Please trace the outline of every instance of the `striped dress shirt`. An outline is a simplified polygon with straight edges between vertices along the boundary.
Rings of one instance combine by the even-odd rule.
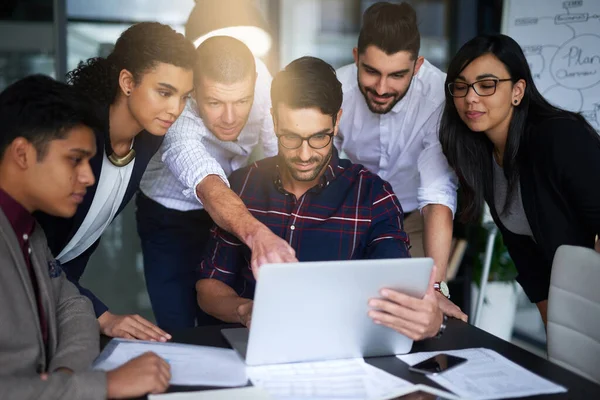
[[[277,142],[270,113],[271,104],[270,97],[271,76],[266,67],[260,60],[256,60],[257,76],[253,105],[246,123],[236,141],[221,141],[206,128],[198,112],[196,102],[192,99],[187,102],[185,109],[168,131],[162,145],[148,165],[140,184],[141,191],[148,197],[167,208],[183,211],[203,209],[200,199],[196,196],[196,187],[207,175],[217,175],[228,185],[227,176],[233,171],[247,165],[254,148],[260,145],[264,156],[269,157],[277,154]]]
[[[237,171],[230,176],[231,188],[239,195],[253,215],[294,248],[299,261],[318,261],[395,258],[409,257],[408,247],[409,239],[403,228],[403,210],[389,184],[360,165],[338,157],[336,150],[319,183],[299,198],[284,190],[279,176],[278,157],[269,158]],[[231,287],[242,297],[253,298],[255,282],[250,265],[250,249],[232,235],[215,226],[211,232],[211,238],[199,271],[199,279],[211,278],[220,280]]]

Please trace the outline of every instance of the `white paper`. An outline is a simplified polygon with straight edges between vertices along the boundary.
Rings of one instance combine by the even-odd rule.
[[[264,388],[274,399],[301,399],[305,398],[316,399],[380,399],[385,398],[403,388],[412,384],[366,363],[360,359],[351,359],[315,362],[296,363],[248,367],[247,372],[253,385]]]
[[[175,385],[199,385],[223,387],[245,386],[248,380],[245,370],[245,365],[234,350],[221,348],[173,343],[164,343],[128,340],[122,339],[112,339],[94,363],[93,369],[107,371],[118,367],[132,359],[146,352],[153,352],[163,358],[170,364],[172,377],[169,383]]]
[[[464,398],[479,400],[487,400],[520,397],[566,392],[566,388],[555,384],[535,374],[516,364],[494,351],[483,348],[419,353],[396,356],[401,360],[412,366],[433,356],[442,353],[467,358],[467,362],[440,374],[427,376],[433,381]]]
[[[426,385],[420,384],[416,384],[418,385],[409,386],[396,392],[392,395],[386,398],[385,400],[405,400],[412,399],[410,400],[423,399],[433,399],[433,397],[428,395],[434,395],[436,400],[461,400],[459,397],[446,391],[435,388]]]
[[[254,387],[244,387],[246,388],[226,389],[200,391],[173,393],[154,395],[148,395],[148,400],[229,400],[233,399],[240,400],[267,400],[272,399],[266,391],[260,388]]]

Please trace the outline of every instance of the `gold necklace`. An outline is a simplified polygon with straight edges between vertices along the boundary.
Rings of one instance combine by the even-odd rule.
[[[129,164],[135,157],[136,153],[133,147],[135,139],[136,138],[132,138],[129,152],[125,155],[121,157],[116,155],[114,151],[108,156],[109,161],[116,167],[123,167]]]
[[[125,156],[121,157],[117,156],[114,152],[109,155],[108,158],[109,160],[114,166],[119,167],[123,167],[127,165],[135,158],[136,154],[135,150],[132,147],[130,150]]]

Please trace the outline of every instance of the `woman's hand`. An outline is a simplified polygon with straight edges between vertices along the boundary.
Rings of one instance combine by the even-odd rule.
[[[162,330],[158,327],[147,320],[138,315],[116,315],[107,311],[98,318],[101,333],[110,337],[116,337],[130,339],[138,339],[143,340],[165,342],[171,339],[171,335]]]

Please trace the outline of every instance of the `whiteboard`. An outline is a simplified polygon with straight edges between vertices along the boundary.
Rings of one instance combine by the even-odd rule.
[[[536,86],[548,101],[557,106],[571,111],[580,112],[600,133],[600,0],[505,0],[504,5],[502,31],[520,44],[530,65]]]

